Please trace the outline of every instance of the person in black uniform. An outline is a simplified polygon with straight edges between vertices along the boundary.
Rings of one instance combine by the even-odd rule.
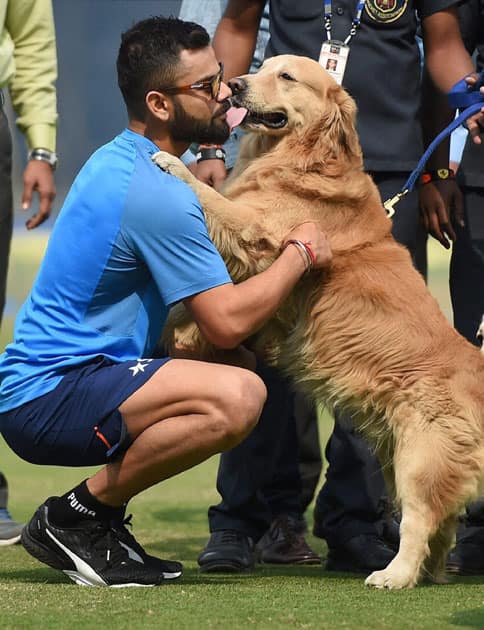
[[[448,249],[452,243],[450,269],[450,290],[455,327],[470,343],[479,344],[476,335],[484,310],[484,159],[483,148],[475,144],[469,135],[465,144],[456,179],[452,176],[443,181],[435,177],[422,187],[424,221],[430,233]],[[484,498],[470,504],[458,527],[455,548],[450,552],[447,564],[448,571],[461,574],[484,574]],[[477,71],[484,70],[484,0],[469,0],[461,5],[458,10],[461,32],[466,47],[470,54],[476,53]],[[430,113],[425,118],[425,131],[429,139],[437,134],[453,117],[453,113],[448,107],[446,101],[426,80],[424,84],[427,100],[424,104],[424,111]],[[441,150],[437,150],[429,166],[432,173],[444,173],[448,165],[448,148],[444,144]]]
[[[225,494],[223,487],[224,480],[230,480],[237,492],[231,494],[230,514],[232,528],[227,530],[222,521],[223,557],[209,563],[209,568],[236,570],[251,562],[253,554],[246,535],[240,535],[234,528],[234,524],[256,539],[261,539],[258,548],[260,560],[266,562],[281,562],[285,564],[321,564],[321,558],[310,548],[305,538],[306,524],[302,516],[312,499],[320,477],[322,464],[317,421],[314,408],[307,410],[308,404],[301,394],[293,394],[288,382],[275,371],[261,364],[260,369],[270,393],[257,431],[273,430],[271,418],[278,417],[278,432],[288,432],[288,438],[280,441],[270,453],[261,452],[260,466],[278,472],[270,478],[270,486],[266,491],[254,491],[253,485],[246,482],[253,477],[245,469],[245,448],[235,450],[230,458],[223,458],[220,469],[221,495]],[[190,167],[197,178],[216,188],[221,184],[236,161],[241,131],[237,129],[216,154],[211,147],[197,146],[194,152],[197,157]],[[201,3],[197,0],[182,0],[178,18],[202,24],[212,36],[228,2],[224,0]],[[256,72],[262,63],[269,34],[269,17],[267,4],[261,15],[254,55],[251,59],[250,72]],[[236,557],[227,556],[227,546],[235,545]],[[258,453],[250,449],[249,464],[253,465]],[[266,439],[256,433],[254,444],[265,443]],[[241,565],[237,558],[245,544],[246,552]],[[291,446],[296,442],[304,449],[299,452]],[[185,161],[190,161],[191,156],[185,154]],[[239,503],[241,507],[240,518],[237,513]],[[217,507],[213,516],[217,519]],[[299,421],[295,423],[295,413]]]
[[[339,76],[334,75],[355,99],[358,107],[357,124],[367,171],[371,173],[384,199],[391,197],[401,189],[423,151],[419,118],[420,88],[420,54],[416,40],[417,16],[421,19],[428,67],[441,89],[445,90],[473,70],[472,62],[462,43],[455,10],[458,0],[397,0],[392,7],[383,7],[378,0],[357,3],[353,0],[303,0],[299,2],[272,0],[270,4],[270,37],[265,57],[281,54],[297,54],[319,59],[324,66],[337,46]],[[393,557],[398,536],[388,524],[384,483],[378,462],[360,437],[352,430],[350,418],[338,417],[326,451],[329,466],[326,481],[316,503],[314,533],[326,539],[329,550],[326,569],[369,572],[385,567]],[[281,432],[278,414],[266,412],[250,439],[222,456],[217,485],[223,501],[209,510],[211,537],[198,559],[202,571],[229,567],[233,570],[249,569],[253,562],[252,540],[262,535],[263,529],[255,527],[254,516],[271,494],[273,480],[280,476],[273,454],[277,438],[279,450],[294,455],[299,445],[293,441],[288,447],[289,431]],[[245,73],[249,65],[264,0],[230,0],[214,37],[214,47],[219,59],[225,62],[225,79]],[[393,235],[415,255],[417,239],[418,211],[417,193],[410,193],[399,203],[393,226]]]

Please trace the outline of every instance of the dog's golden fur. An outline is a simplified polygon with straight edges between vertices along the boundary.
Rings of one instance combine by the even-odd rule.
[[[361,151],[354,124],[355,102],[316,62],[301,57],[283,56],[267,60],[258,74],[244,77],[245,86],[234,98],[252,114],[244,123],[248,133],[237,165],[222,195],[198,182],[176,158],[160,152],[154,159],[159,165],[188,182],[198,194],[204,208],[212,236],[236,283],[266,268],[278,254],[280,242],[293,226],[308,220],[317,222],[329,237],[334,256],[330,269],[303,277],[275,317],[258,333],[256,345],[317,400],[352,410],[356,422],[375,445],[402,512],[400,551],[388,567],[369,576],[366,583],[377,587],[398,588],[413,586],[423,573],[440,582],[444,579],[446,555],[453,538],[457,515],[465,503],[481,492],[484,470],[484,357],[449,325],[413,265],[406,249],[395,242],[376,186],[363,170]],[[282,114],[288,123],[280,128],[267,127],[260,116],[269,113]]]

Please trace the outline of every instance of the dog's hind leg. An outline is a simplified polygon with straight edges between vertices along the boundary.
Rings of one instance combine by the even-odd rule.
[[[379,588],[397,589],[413,587],[418,581],[424,560],[430,553],[429,540],[436,532],[442,519],[452,511],[445,508],[445,489],[441,482],[446,473],[441,452],[431,431],[424,431],[417,421],[407,424],[406,431],[402,431],[396,442],[394,459],[395,481],[397,498],[401,506],[402,518],[400,526],[400,546],[397,555],[384,570],[373,572],[364,583]]]

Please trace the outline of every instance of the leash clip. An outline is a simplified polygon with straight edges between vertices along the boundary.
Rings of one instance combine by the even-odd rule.
[[[385,201],[383,205],[386,212],[388,218],[392,218],[395,213],[395,209],[394,206],[409,192],[409,188],[405,188],[405,189],[398,193],[393,197]]]

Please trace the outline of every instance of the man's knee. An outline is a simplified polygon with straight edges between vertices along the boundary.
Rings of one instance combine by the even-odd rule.
[[[223,435],[221,450],[229,450],[238,444],[250,433],[257,423],[267,396],[267,390],[262,380],[254,373],[244,369],[239,369],[223,385],[220,392],[221,396],[218,407],[219,415],[218,421]]]

